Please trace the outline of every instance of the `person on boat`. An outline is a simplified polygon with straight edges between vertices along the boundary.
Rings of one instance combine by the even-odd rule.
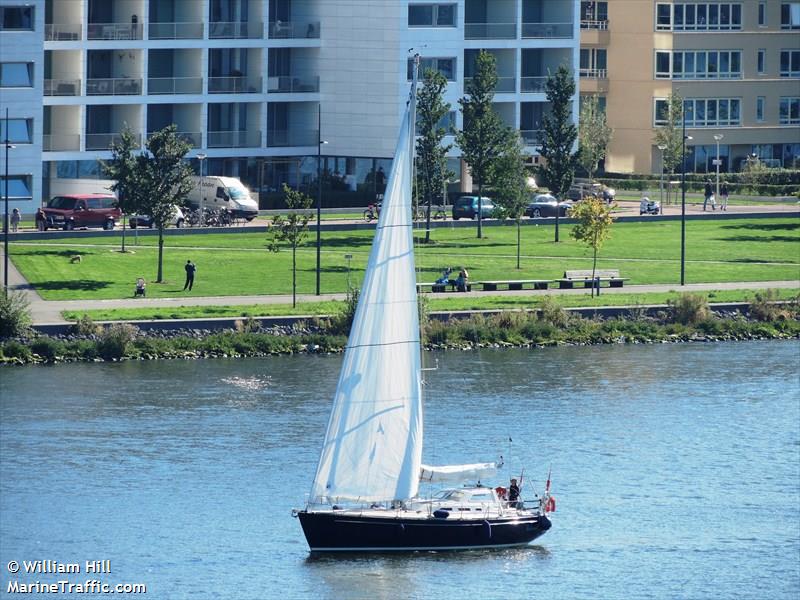
[[[512,478],[508,490],[508,496],[509,506],[513,508],[518,508],[520,504],[519,500],[520,494],[520,490],[518,486],[516,478]]]

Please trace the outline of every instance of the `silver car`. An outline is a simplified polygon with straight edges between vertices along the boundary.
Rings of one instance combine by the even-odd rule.
[[[557,210],[560,217],[566,217],[573,204],[572,202],[568,201],[559,202],[555,197],[549,194],[538,194],[534,199],[527,207],[525,211],[525,215],[532,218],[555,217]]]

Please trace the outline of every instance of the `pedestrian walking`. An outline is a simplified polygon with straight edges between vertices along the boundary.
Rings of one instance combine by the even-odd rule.
[[[727,181],[724,181],[720,189],[720,209],[723,211],[727,211],[728,202],[729,194],[729,185]]]
[[[193,286],[194,278],[196,269],[196,265],[189,260],[188,259],[185,266],[186,278],[185,284],[183,290],[187,290],[191,291]]]
[[[35,215],[35,219],[36,227],[38,231],[44,231],[46,222],[46,215],[43,208],[39,207]]]
[[[21,218],[20,212],[18,208],[14,208],[12,211],[11,220],[10,218],[11,224],[11,228],[12,232],[17,232]]]
[[[716,210],[716,203],[713,190],[712,183],[710,179],[708,179],[705,185],[704,192],[704,198],[703,211],[706,211],[708,202],[710,201],[713,210]]]

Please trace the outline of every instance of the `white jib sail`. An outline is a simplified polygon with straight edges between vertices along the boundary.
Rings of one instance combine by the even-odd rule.
[[[498,464],[494,462],[489,463],[480,463],[460,465],[437,466],[421,465],[420,476],[420,480],[429,483],[460,483],[466,481],[479,481],[496,475]]]
[[[311,494],[311,504],[351,500],[367,502],[401,500],[415,497],[418,490],[422,448],[422,419],[419,322],[413,249],[411,177],[415,91],[413,85],[411,99],[403,121],[376,231],[334,399],[334,403]]]

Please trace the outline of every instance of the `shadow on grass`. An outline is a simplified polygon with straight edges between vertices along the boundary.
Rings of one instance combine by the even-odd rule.
[[[90,252],[83,250],[66,250],[36,249],[27,248],[26,249],[14,252],[18,254],[32,256],[55,256],[59,257],[70,258],[77,255],[86,256],[90,254]]]
[[[745,223],[741,224],[727,224],[720,227],[722,229],[741,229],[765,231],[791,231],[800,230],[800,224],[794,223]]]
[[[350,236],[331,238],[326,238],[323,233],[322,248],[325,249],[345,247],[357,248],[358,247],[370,247],[372,244],[372,237]],[[316,248],[316,241],[306,244],[306,247],[311,248]]]
[[[63,281],[45,281],[36,283],[32,286],[38,290],[59,291],[63,290],[76,291],[95,291],[107,288],[111,285],[111,282],[94,280],[80,279],[79,280]]]
[[[748,235],[736,235],[738,236],[733,236],[721,238],[717,238],[718,241],[727,242],[756,242],[761,243],[784,242],[796,243],[799,239],[795,236],[777,235],[754,236]]]

